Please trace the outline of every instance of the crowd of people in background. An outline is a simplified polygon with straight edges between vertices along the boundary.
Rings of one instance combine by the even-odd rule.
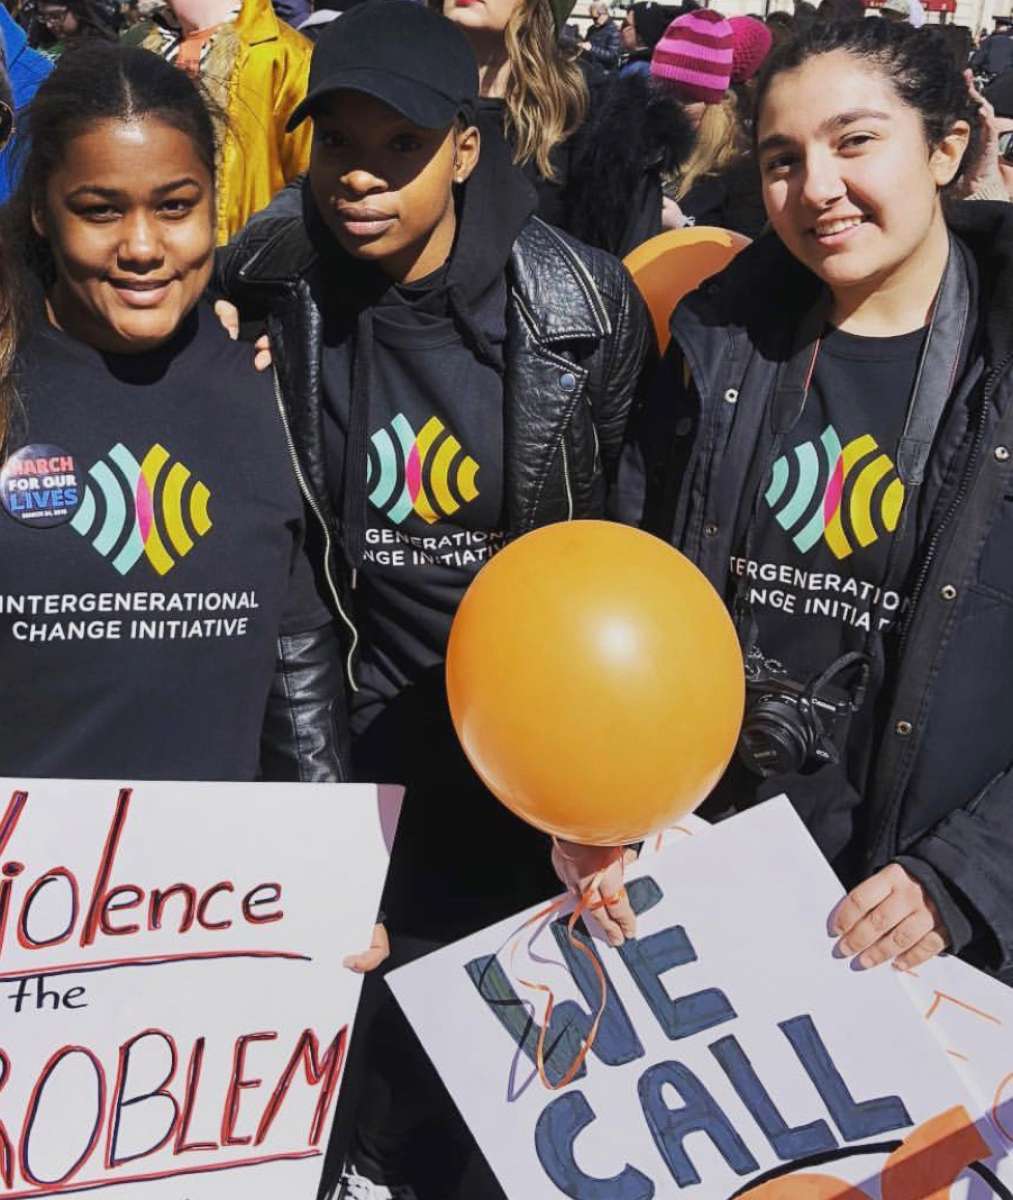
[[[752,82],[770,51],[816,20],[858,19],[866,14],[861,0],[795,0],[793,10],[727,18],[693,0],[674,5],[638,0],[619,15],[608,0],[594,0],[587,28],[537,18],[538,4],[527,21],[496,20],[461,23],[480,61],[483,121],[505,131],[516,161],[537,189],[540,215],[584,240],[621,256],[663,228],[716,224],[754,238],[766,223],[750,147]],[[283,125],[305,87],[312,45],[331,21],[363,0],[274,0],[30,0],[0,10],[15,109],[23,106],[65,48],[93,38],[143,46],[192,73],[221,114],[217,238],[223,245],[288,184],[297,183],[309,162],[307,130],[286,131]],[[1013,17],[998,16],[992,33],[945,22],[932,28],[974,80],[991,136],[981,174],[989,186],[978,195],[995,199],[1013,172],[1013,86],[1007,76],[1013,66]],[[922,26],[927,18],[918,0],[887,0],[872,11],[880,18]],[[5,154],[0,198],[9,192],[10,171]]]
[[[587,28],[571,24],[573,0],[133,0],[29,0],[0,10],[0,463],[110,459],[129,482],[145,536],[87,540],[92,513],[78,497],[33,526],[12,500],[0,516],[0,569],[42,596],[147,595],[126,577],[150,561],[152,594],[257,594],[242,637],[219,639],[217,617],[194,621],[194,640],[124,644],[25,640],[0,622],[0,695],[31,719],[0,723],[0,775],[392,783],[407,791],[374,943],[350,964],[368,975],[325,1176],[339,1200],[503,1200],[500,1188],[388,990],[382,973],[552,895],[600,881],[599,924],[613,946],[636,928],[615,848],[549,842],[494,801],[453,736],[442,673],[452,618],[477,570],[506,541],[556,521],[613,518],[653,532],[693,559],[727,602],[748,655],[776,664],[808,704],[829,675],[848,679],[840,718],[775,770],[737,762],[707,804],[714,821],[785,789],[850,892],[843,955],[911,967],[946,949],[1013,981],[1013,808],[1006,650],[1013,652],[1011,523],[1013,208],[1013,20],[999,17],[992,33],[929,24],[918,0],[821,0],[759,18],[696,3],[593,3]],[[883,447],[883,529],[844,547],[823,510],[789,541],[771,500],[793,444],[851,463],[842,445]],[[669,351],[659,354],[646,306],[621,261],[660,233],[713,225],[752,240],[728,270],[677,306]],[[748,581],[760,567],[806,576],[809,550],[827,559],[813,576],[877,596],[866,622],[750,609]],[[159,474],[164,441],[193,473],[192,510],[214,553],[184,532],[170,554],[138,481]],[[429,495],[422,464],[434,445],[467,456],[461,482]]]

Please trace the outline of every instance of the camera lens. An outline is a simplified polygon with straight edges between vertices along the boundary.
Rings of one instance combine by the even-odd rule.
[[[738,750],[740,758],[750,770],[763,777],[795,773],[805,764],[810,748],[810,738],[806,725],[797,708],[791,701],[778,696],[764,696],[748,710],[739,739]]]

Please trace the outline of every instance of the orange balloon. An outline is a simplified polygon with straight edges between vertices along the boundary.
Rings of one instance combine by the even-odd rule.
[[[700,226],[668,231],[651,239],[631,252],[623,261],[647,304],[653,321],[660,351],[664,352],[670,340],[669,320],[677,304],[704,281],[724,269],[742,249],[751,244],[749,239],[737,233],[714,227]]]
[[[636,841],[667,827],[699,805],[717,783],[733,752],[744,711],[744,669],[738,638],[720,597],[696,566],[662,540],[632,528],[604,521],[577,521],[539,528],[506,547],[481,570],[463,598],[451,629],[446,665],[450,711],[462,746],[482,782],[516,815],[547,833],[585,844],[616,845]]]

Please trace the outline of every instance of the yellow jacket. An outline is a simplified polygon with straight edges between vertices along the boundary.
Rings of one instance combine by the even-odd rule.
[[[237,19],[216,32],[201,70],[201,80],[212,101],[228,118],[228,126],[219,137],[217,171],[217,242],[223,245],[286,184],[308,169],[312,122],[305,122],[291,133],[284,132],[289,115],[306,94],[312,43],[276,17],[268,0],[244,0]],[[172,43],[153,25],[139,43],[162,55]]]

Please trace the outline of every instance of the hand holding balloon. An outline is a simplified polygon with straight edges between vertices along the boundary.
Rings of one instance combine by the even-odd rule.
[[[585,897],[585,918],[589,917],[598,923],[610,945],[619,947],[627,937],[634,937],[636,933],[636,919],[624,885],[624,867],[637,859],[636,851],[628,847],[607,847],[587,846],[556,839],[552,851],[553,866],[561,882],[575,895]]]

